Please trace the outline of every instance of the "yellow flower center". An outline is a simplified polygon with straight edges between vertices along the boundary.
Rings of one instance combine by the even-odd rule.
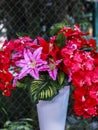
[[[50,63],[49,66],[50,69],[53,70],[55,69],[56,65],[52,63]]]
[[[35,60],[31,63],[30,64],[30,65],[33,69],[36,65],[36,61]]]
[[[31,67],[35,67],[36,65],[36,61],[33,61],[31,65],[33,66]]]

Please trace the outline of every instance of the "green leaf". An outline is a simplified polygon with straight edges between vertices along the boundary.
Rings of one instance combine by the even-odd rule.
[[[57,38],[55,42],[61,49],[65,44],[66,42],[66,39],[63,33],[61,33],[57,35]]]
[[[65,79],[65,75],[63,71],[62,73],[61,70],[58,74],[57,78],[60,85],[62,85]]]
[[[32,124],[33,120],[29,118],[22,118],[24,119],[20,119],[16,121],[11,122],[13,121],[6,121],[5,125],[4,123],[4,128],[7,128],[7,130],[33,130],[33,128]]]
[[[57,81],[53,81],[50,77],[45,75],[46,76],[41,76],[39,80],[33,80],[33,81],[30,87],[30,91],[31,97],[34,102],[37,102],[39,100],[48,100],[52,99],[56,94],[57,96],[60,87],[59,86],[58,82]]]
[[[53,26],[52,27],[50,30],[50,34],[51,36],[56,35],[58,31],[62,29],[63,26],[64,28],[65,24],[66,23],[58,23]]]
[[[17,87],[20,88],[24,88],[25,89],[30,86],[31,83],[33,79],[32,77],[28,75],[29,76],[26,76],[20,80],[18,81],[17,82]],[[28,83],[28,81],[29,81],[29,82]]]

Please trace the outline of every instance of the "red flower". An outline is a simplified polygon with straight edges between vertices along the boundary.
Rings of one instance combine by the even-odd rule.
[[[73,86],[77,87],[81,87],[85,85],[85,77],[84,79],[85,73],[83,71],[80,71],[73,73],[72,78],[72,82]]]
[[[38,46],[39,46],[43,48],[42,51],[42,59],[45,60],[49,57],[51,58],[52,57],[55,61],[61,58],[61,51],[59,47],[55,44],[54,43],[56,37],[55,36],[51,38],[49,42],[49,43],[44,40],[43,38],[39,37],[37,37],[38,42]]]
[[[96,43],[94,39],[91,39],[87,41],[87,45],[90,47],[92,47],[96,49]]]
[[[79,102],[85,102],[87,93],[86,87],[81,87],[83,88],[77,88],[74,90],[73,99]]]
[[[97,102],[98,104],[98,87],[96,86],[97,87],[92,87],[89,91],[89,95],[90,97],[95,99]]]
[[[42,59],[45,60],[46,60],[49,54],[50,48],[49,43],[46,42],[43,38],[39,37],[37,37],[38,43],[39,46],[43,48],[42,51]]]
[[[70,27],[63,27],[59,32],[59,33],[63,33],[66,37],[75,36],[81,36],[79,35],[85,36],[89,34],[87,31],[87,33],[83,33],[80,29],[79,25],[75,24],[73,29]]]
[[[78,103],[74,103],[74,113],[75,111],[76,115],[81,116],[83,116],[84,112],[84,110],[83,112],[84,106],[83,105]]]
[[[96,107],[97,105],[96,101],[90,98],[88,98],[83,102],[79,102],[75,101],[74,108],[75,113],[79,116],[83,116],[85,118],[89,118],[93,116],[96,116],[97,115],[97,111]]]
[[[86,44],[87,45],[88,45],[87,40],[80,36],[85,36],[89,34],[87,31],[87,33],[83,33],[80,29],[81,28],[77,25],[74,25],[74,26],[73,30],[71,27],[63,27],[59,32],[59,33],[63,33],[65,35],[66,39],[66,43],[69,44],[76,44],[76,45],[80,50],[80,48],[84,48]]]
[[[5,41],[3,45],[3,47],[5,50],[5,52],[9,50],[10,51],[14,50],[15,49],[14,42],[14,41],[10,40],[11,41]]]
[[[8,97],[12,94],[11,93],[10,90],[5,89],[3,92],[4,95]]]
[[[0,72],[0,80],[2,78],[3,83],[4,82],[8,82],[12,81],[13,77],[13,76],[10,72],[6,71],[2,72]]]
[[[6,51],[2,50],[0,52],[0,70],[8,70],[8,69],[10,66],[10,58],[11,54],[10,51]]]
[[[94,52],[92,53],[94,60],[94,65],[97,66],[98,66],[98,52]]]
[[[55,61],[62,58],[61,56],[61,52],[59,47],[56,45],[52,44],[53,46],[49,54],[49,56],[53,58],[54,60]]]
[[[53,77],[52,71],[56,73],[59,68],[61,70],[59,71],[64,71],[68,76],[69,77],[68,82],[72,82],[72,84],[74,87],[73,97],[74,101],[74,110],[76,114],[77,115],[82,116],[86,118],[89,118],[94,116],[98,116],[98,64],[98,54],[96,51],[96,44],[94,40],[93,39],[87,40],[84,36],[88,35],[88,33],[83,33],[78,25],[74,25],[74,28],[68,27],[64,27],[57,33],[63,33],[65,37],[66,41],[66,42],[65,46],[61,49],[59,48],[55,42],[55,41],[57,37],[55,36],[51,37],[49,41],[48,42],[44,39],[38,36],[35,40],[33,40],[29,37],[25,36],[26,37],[19,37],[18,39],[7,41],[5,41],[0,51],[0,88],[2,92],[5,96],[10,96],[11,90],[15,89],[14,88],[12,84],[13,79],[14,77],[9,70],[10,70],[10,66],[18,76],[19,71],[21,71],[17,67],[15,63],[20,61],[21,59],[21,66],[24,66],[23,57],[24,59],[24,49],[26,49],[30,50],[31,54],[33,54],[34,51],[40,47],[42,48],[42,52],[40,56],[41,60],[45,60],[44,61],[47,65],[43,67],[39,60],[39,65],[44,72],[46,71],[45,69],[50,66],[51,70],[57,64],[56,68],[50,72],[50,68],[49,71],[50,75],[52,74]],[[31,55],[26,55],[26,60],[28,57],[30,62],[30,66],[32,69],[32,56],[29,58],[29,56]],[[89,46],[91,50],[92,48],[92,51],[85,51],[85,48],[88,48]],[[14,78],[14,81],[18,80],[17,75],[15,80]],[[25,67],[26,71],[28,68],[29,62],[26,69]],[[34,55],[36,55],[35,52]],[[36,64],[35,61],[34,64]]]
[[[44,50],[42,50],[44,54],[49,54],[49,45],[47,41],[40,37],[37,37],[38,43],[39,46],[44,48],[42,49]]]

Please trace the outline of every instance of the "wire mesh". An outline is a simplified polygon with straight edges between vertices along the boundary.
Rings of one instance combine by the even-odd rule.
[[[36,35],[40,35],[46,38],[48,37],[49,31],[52,26],[57,23],[59,23],[65,21],[68,23],[72,24],[77,23],[88,22],[90,27],[93,25],[93,14],[94,2],[88,2],[85,0],[35,0],[0,0],[0,45],[2,44],[5,39],[13,39],[17,37],[17,35],[28,35],[32,37],[33,39]],[[27,89],[18,88],[12,93],[11,97],[7,98],[1,95],[0,93],[0,127],[2,128],[5,121],[8,120],[14,120],[12,121],[22,118],[29,117],[33,118],[33,108],[35,109],[30,99],[29,93]],[[38,124],[34,125],[37,126]]]

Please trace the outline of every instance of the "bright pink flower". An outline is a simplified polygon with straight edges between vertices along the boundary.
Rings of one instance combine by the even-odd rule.
[[[71,56],[69,58],[73,57],[74,51],[76,49],[69,47],[65,46],[62,50],[61,53],[63,57],[66,57],[66,55]]]
[[[40,71],[48,71],[50,77],[54,80],[56,80],[58,69],[58,65],[63,61],[61,60],[53,61],[55,60],[51,59],[47,62],[49,63],[43,67],[40,68]]]
[[[52,61],[50,60],[48,65],[48,69],[47,70],[50,76],[53,80],[56,80],[58,68],[57,66],[62,62],[62,60]]]
[[[23,69],[20,71],[18,78],[19,76],[19,80],[20,79],[24,77],[28,74],[29,74],[33,77],[38,80],[39,79],[39,75],[40,67],[42,68],[42,65],[46,65],[48,63],[45,61],[41,60],[42,47],[41,49],[41,47],[37,49],[33,52],[33,55],[29,49],[24,49],[24,59],[21,60],[16,62],[16,66],[20,67],[21,68]]]
[[[63,27],[59,32],[59,33],[63,33],[65,35],[66,39],[66,43],[69,44],[76,44],[76,45],[78,49],[86,47],[93,47],[91,48],[96,49],[96,45],[95,40],[92,39],[88,40],[81,36],[86,36],[90,33],[86,32],[88,33],[84,33],[79,29],[81,28],[77,25],[74,25],[74,26],[73,30],[71,27]]]
[[[92,59],[87,59],[84,63],[85,69],[88,70],[93,70],[94,68],[94,64]]]
[[[30,48],[36,45],[36,44],[30,37],[24,36],[26,37],[19,37],[19,38],[14,40],[14,50],[20,52],[18,51],[23,51],[25,47],[26,48]]]

